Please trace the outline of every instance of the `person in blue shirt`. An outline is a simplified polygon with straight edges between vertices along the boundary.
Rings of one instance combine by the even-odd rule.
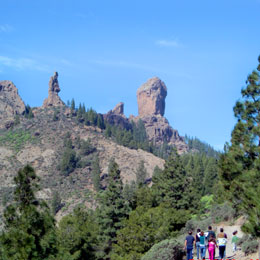
[[[195,239],[192,235],[192,231],[189,231],[188,235],[185,240],[185,244],[184,249],[186,250],[187,254],[187,260],[189,260],[193,259],[193,247],[195,244]]]

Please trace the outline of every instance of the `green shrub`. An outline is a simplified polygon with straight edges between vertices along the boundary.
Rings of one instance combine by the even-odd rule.
[[[183,245],[178,242],[174,239],[170,239],[172,240],[166,240],[162,241],[159,243],[154,245],[141,259],[142,260],[153,260],[157,259],[164,260],[182,260],[184,255],[183,246]]]
[[[232,220],[235,216],[235,210],[231,207],[229,203],[226,202],[220,205],[216,205],[212,207],[211,212],[211,217],[213,222],[216,223],[223,221],[228,221]]]
[[[95,152],[96,148],[92,146],[90,139],[86,140],[88,141],[83,140],[81,141],[80,148],[80,154],[84,156],[86,156],[94,152]]]
[[[238,246],[242,246],[243,244],[249,240],[250,240],[250,236],[248,234],[244,234],[241,239],[240,237],[237,243]]]
[[[0,136],[0,145],[7,145],[7,144],[16,151],[19,151],[27,142],[31,142],[36,139],[35,137],[31,136],[31,134],[30,133],[20,129],[14,131],[13,130],[6,132],[4,135]]]
[[[188,233],[190,230],[195,231],[199,228],[202,230],[207,230],[209,225],[213,224],[212,223],[211,219],[209,218],[202,220],[192,219],[186,222],[185,228],[184,228],[182,233],[188,234]]]
[[[248,240],[242,244],[242,250],[245,254],[246,255],[247,255],[257,252],[258,248],[258,243],[257,239],[253,238],[249,239],[251,240]]]
[[[66,177],[67,176],[72,172],[78,167],[79,159],[76,155],[76,153],[73,149],[67,148],[66,148],[62,157],[61,162],[59,166],[59,168],[63,173]]]

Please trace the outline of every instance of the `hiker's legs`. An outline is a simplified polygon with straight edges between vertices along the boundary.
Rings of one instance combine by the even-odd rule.
[[[236,243],[232,243],[233,249],[233,253],[236,252],[237,248],[236,247]]]
[[[205,258],[205,254],[206,248],[204,245],[202,248],[201,246],[201,258],[204,259]]]
[[[192,252],[193,248],[187,248],[187,260],[193,259]]]
[[[198,260],[200,257],[200,242],[196,242],[197,258]]]
[[[207,251],[209,251],[209,258],[210,260],[214,260],[214,248],[211,248]]]
[[[225,246],[219,246],[219,255],[222,260],[224,258]]]

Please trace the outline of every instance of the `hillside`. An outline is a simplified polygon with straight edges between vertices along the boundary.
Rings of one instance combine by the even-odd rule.
[[[150,153],[140,150],[134,150],[119,145],[108,139],[96,128],[79,125],[65,115],[66,107],[60,109],[59,118],[57,121],[53,121],[54,109],[52,108],[43,109],[39,108],[34,110],[35,117],[31,119],[20,118],[20,124],[9,130],[2,131],[0,141],[1,158],[0,163],[1,167],[0,174],[0,179],[1,183],[0,192],[2,198],[8,197],[12,190],[12,179],[17,170],[27,163],[30,163],[36,170],[37,174],[41,177],[43,190],[41,195],[46,199],[50,199],[54,191],[58,191],[67,207],[71,204],[82,202],[91,204],[92,200],[93,184],[90,176],[92,166],[88,164],[84,167],[76,169],[67,176],[57,169],[64,151],[63,144],[64,139],[67,133],[71,134],[73,144],[76,138],[84,140],[90,139],[91,143],[97,150],[93,153],[98,155],[100,162],[101,172],[101,176],[107,175],[107,168],[110,160],[113,156],[119,165],[122,177],[125,183],[135,179],[135,173],[140,162],[143,160],[149,177],[151,177],[155,166],[163,168],[164,161]],[[82,156],[82,159],[91,160],[91,156]]]

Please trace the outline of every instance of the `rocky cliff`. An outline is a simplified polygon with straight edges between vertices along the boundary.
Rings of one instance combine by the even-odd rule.
[[[164,117],[165,107],[165,99],[167,95],[167,88],[164,82],[157,77],[155,77],[150,79],[140,87],[137,91],[138,110],[139,114],[137,117],[132,117],[133,121],[137,121],[140,119],[144,122],[147,134],[150,141],[158,145],[160,145],[165,142],[176,147],[179,153],[183,153],[188,151],[188,147],[183,137],[180,136],[177,130],[173,129],[169,124],[168,120]]]
[[[140,117],[146,116],[149,115],[158,115],[163,116],[165,111],[165,99],[167,95],[167,90],[166,86],[163,81],[162,81],[157,77],[155,77],[150,79],[140,87],[137,91],[138,112]]]
[[[15,115],[20,115],[24,113],[25,111],[25,105],[18,93],[18,91],[15,85],[11,81],[3,80],[5,81],[0,81],[0,128],[8,128],[8,125],[12,125]]]

